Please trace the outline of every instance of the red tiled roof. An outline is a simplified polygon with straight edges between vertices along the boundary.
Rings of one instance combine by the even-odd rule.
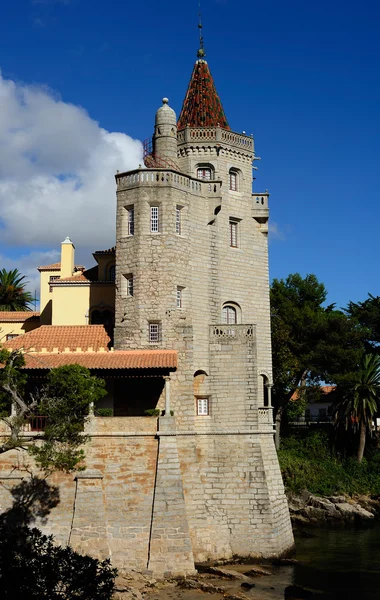
[[[42,326],[33,331],[17,337],[4,343],[4,347],[10,350],[24,350],[25,368],[32,369],[48,369],[71,364],[77,364],[92,369],[177,369],[177,352],[173,350],[135,350],[117,351],[109,350],[110,338],[102,325],[85,325],[81,326]]]
[[[44,347],[47,352],[52,352],[56,347],[60,353],[67,348],[71,351],[75,351],[80,347],[82,351],[86,351],[91,347],[95,352],[102,348],[108,350],[111,340],[103,325],[79,325],[75,326],[57,325],[44,325],[36,329],[4,343],[4,347],[11,350],[18,349],[22,349],[26,350],[34,348],[36,352],[41,351]]]
[[[45,271],[56,270],[60,271],[61,267],[61,262],[57,262],[49,265],[41,266],[40,266],[36,269],[40,271]],[[86,268],[82,265],[75,265],[74,269],[78,271],[82,271]]]
[[[326,396],[336,390],[336,385],[326,385],[324,386],[320,386],[319,391],[321,392],[321,396]],[[297,400],[300,396],[300,388],[296,390],[295,390],[290,399],[291,400]],[[317,391],[317,388],[312,388],[313,392]],[[310,391],[310,388],[306,387],[306,391]],[[320,399],[323,400],[323,398]]]
[[[70,277],[62,278],[56,280],[52,282],[50,282],[50,285],[55,285],[63,282],[84,283],[90,284],[90,281],[82,271],[79,275],[74,275]]]
[[[49,369],[71,364],[77,364],[92,369],[167,369],[174,370],[177,366],[177,352],[173,350],[132,350],[130,351],[84,352],[58,353],[35,353],[33,352],[25,354],[25,368],[30,369]]]
[[[180,115],[178,121],[178,130],[182,129],[187,126],[194,127],[214,127],[219,126],[225,129],[230,129],[210,71],[207,62],[202,59],[196,61],[192,74]]]
[[[40,316],[40,312],[32,311],[0,311],[0,322],[23,322],[27,320],[39,320]]]

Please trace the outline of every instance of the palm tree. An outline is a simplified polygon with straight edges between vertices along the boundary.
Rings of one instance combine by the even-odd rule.
[[[30,310],[30,304],[34,301],[31,293],[25,290],[26,283],[25,276],[20,274],[20,272],[16,269],[8,271],[4,268],[0,270],[0,311],[25,311]]]
[[[365,447],[367,430],[372,431],[373,418],[378,410],[378,403],[380,399],[380,356],[372,354],[363,354],[362,360],[358,370],[353,376],[351,384],[343,394],[341,399],[338,403],[336,409],[336,420],[337,424],[344,424],[346,428],[351,427],[355,430],[359,430],[359,444],[357,458],[359,463],[362,461]]]

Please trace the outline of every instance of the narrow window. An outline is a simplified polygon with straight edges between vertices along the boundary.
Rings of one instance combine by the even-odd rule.
[[[181,287],[177,287],[176,294],[176,304],[177,308],[182,308],[182,292],[183,288]]]
[[[128,209],[128,235],[134,236],[134,208],[133,206],[129,208]]]
[[[198,179],[211,180],[211,169],[209,168],[203,168],[201,167],[197,169],[197,177]]]
[[[133,275],[129,275],[127,278],[127,295],[129,296],[133,296],[134,290],[134,284]]]
[[[155,233],[159,232],[159,207],[157,206],[151,206],[150,208],[151,212],[150,229],[151,233]]]
[[[181,228],[182,230],[181,223],[181,208],[182,207],[178,206],[176,208],[176,226],[175,228],[176,234],[181,235]]]
[[[149,341],[152,345],[153,344],[159,343],[160,339],[160,324],[156,322],[157,323],[152,323],[149,323]]]
[[[121,293],[123,298],[124,298],[128,296],[133,296],[134,291],[134,287],[133,274],[124,274],[121,279]]]
[[[19,334],[6,334],[6,341],[12,340],[13,339],[17,337],[18,337]]]
[[[230,219],[229,221],[230,237],[230,247],[238,247],[238,222],[234,220]]]
[[[60,279],[60,276],[50,276],[49,279],[49,293],[51,293],[53,291],[51,283],[52,282],[56,280]]]
[[[222,312],[222,322],[226,324],[236,324],[237,322],[237,312],[235,307],[227,305],[223,307]]]
[[[237,173],[231,170],[229,173],[229,189],[233,191],[237,191],[238,189]]]
[[[198,398],[196,399],[197,405],[196,404],[197,411],[197,415],[200,416],[205,416],[209,415],[209,398]]]

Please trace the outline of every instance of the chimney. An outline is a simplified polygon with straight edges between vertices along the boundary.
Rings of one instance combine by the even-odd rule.
[[[74,272],[74,258],[75,248],[72,242],[69,237],[65,237],[67,238],[61,243],[61,270],[60,274],[61,278],[71,277]]]

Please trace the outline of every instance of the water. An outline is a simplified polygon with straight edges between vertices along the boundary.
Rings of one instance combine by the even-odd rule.
[[[308,539],[296,538],[296,558],[301,562],[294,567],[292,577],[293,583],[320,592],[324,599],[339,600],[355,598],[359,600],[379,600],[380,596],[380,523],[368,529],[316,529],[312,531],[316,537]]]

